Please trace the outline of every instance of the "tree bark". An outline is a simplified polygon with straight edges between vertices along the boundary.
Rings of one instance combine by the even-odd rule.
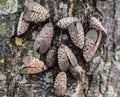
[[[22,67],[23,63],[21,61],[22,57],[26,55],[32,55],[33,53],[33,44],[37,34],[43,26],[46,23],[31,24],[27,32],[19,37],[16,34],[17,25],[19,18],[20,14],[24,9],[24,5],[28,2],[33,0],[1,0],[0,3],[0,97],[56,97],[53,92],[53,83],[56,76],[60,71],[56,62],[56,66],[42,73],[28,76],[29,75],[20,75],[18,70]],[[103,15],[102,19],[103,19],[102,23],[106,29],[108,33],[108,36],[104,44],[101,44],[94,57],[89,63],[85,63],[80,52],[76,51],[76,49],[72,44],[68,34],[65,34],[67,33],[63,31],[63,35],[64,43],[68,44],[69,48],[70,47],[77,57],[77,58],[80,63],[82,62],[81,66],[86,70],[86,74],[88,78],[88,82],[89,84],[88,88],[84,92],[84,96],[87,97],[119,97],[120,93],[120,78],[119,80],[120,68],[119,64],[120,62],[120,26],[120,1],[118,0],[96,0],[98,2],[94,2],[95,0],[73,0],[74,2],[74,7],[72,4],[73,10],[73,14],[71,15],[78,17],[82,19],[85,14],[79,14],[86,10],[83,7],[87,1],[92,8],[93,14],[91,15],[99,15],[101,14],[97,11],[99,10]],[[50,11],[51,17],[51,22],[55,23],[58,19],[68,16],[68,10],[70,6],[70,4],[69,0],[58,0],[57,4],[54,0],[45,0],[48,1],[48,7]],[[65,97],[70,97],[74,92],[77,85],[77,82],[69,72],[67,72],[68,82],[68,88]],[[44,0],[34,0],[40,3],[41,5],[45,6],[45,4]],[[57,42],[54,43],[57,39],[57,35],[56,33],[56,37],[53,41],[53,45],[57,45]],[[59,8],[59,9],[58,13],[56,10],[54,11],[54,4],[56,5],[55,6]],[[37,51],[35,54],[36,57],[40,58],[40,55]],[[60,30],[56,27],[55,29],[55,33],[59,32]],[[54,22],[53,19],[54,19],[54,15],[56,16]],[[55,15],[54,12],[58,14],[59,15]],[[86,27],[86,25],[83,26]]]

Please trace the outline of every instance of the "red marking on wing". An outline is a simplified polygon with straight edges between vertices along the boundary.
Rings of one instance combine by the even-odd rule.
[[[32,66],[31,66],[27,66],[27,68],[37,68]]]
[[[31,11],[31,12],[39,14],[41,12],[39,12],[32,10]]]
[[[100,36],[98,36],[96,41],[95,42],[93,46],[93,49],[95,47],[97,42],[98,42],[98,37]]]

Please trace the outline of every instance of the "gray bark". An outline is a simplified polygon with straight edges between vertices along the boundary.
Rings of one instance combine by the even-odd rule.
[[[33,53],[33,46],[34,38],[35,40],[34,34],[36,35],[38,31],[43,26],[39,25],[34,25],[30,27],[30,31],[29,29],[26,34],[20,37],[23,41],[22,46],[16,45],[15,41],[17,24],[20,14],[24,9],[24,5],[26,2],[31,0],[0,0],[0,97],[56,97],[53,92],[53,82],[56,75],[59,71],[57,66],[52,69],[50,69],[47,71],[40,74],[32,75],[31,76],[18,74],[19,69],[22,67],[23,63],[21,62],[21,58],[26,55],[32,55]],[[88,82],[90,83],[88,91],[86,92],[85,93],[87,97],[101,97],[98,89],[99,81],[101,86],[100,90],[104,93],[104,84],[107,78],[107,88],[108,88],[104,95],[104,97],[120,97],[120,78],[119,80],[120,68],[119,64],[120,62],[120,29],[120,0],[106,0],[102,1],[98,0],[96,7],[102,12],[104,17],[104,21],[102,22],[108,33],[108,36],[106,41],[104,45],[104,49],[100,46],[95,56],[89,64],[89,71],[88,69],[87,73],[89,76],[90,81]],[[74,91],[74,89],[77,85],[77,80],[76,80],[72,77],[70,73],[67,73],[68,77],[68,88],[65,97],[67,97],[71,96]],[[61,17],[66,17],[67,15],[67,8],[69,7],[66,0],[61,0],[58,5],[60,9]],[[76,4],[75,9],[75,13],[74,11],[75,16],[78,16],[78,14],[81,10],[83,4],[84,4],[82,0],[76,0],[78,4]],[[43,5],[44,5],[44,0],[35,0]],[[49,7],[52,8],[53,4],[49,2]],[[37,54],[35,56],[39,58],[39,53],[35,53]],[[62,36],[64,37],[62,38],[66,38],[66,34]],[[99,75],[100,73],[101,77]]]

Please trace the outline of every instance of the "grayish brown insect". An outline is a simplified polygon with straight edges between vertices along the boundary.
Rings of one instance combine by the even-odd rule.
[[[84,45],[84,33],[83,26],[80,22],[80,21],[76,23],[72,23],[68,28],[69,34],[73,42],[78,48],[82,49]]]
[[[34,74],[39,73],[47,69],[45,65],[42,61],[39,60],[34,57],[30,56],[25,56],[22,61],[23,61],[23,62],[26,66],[24,68],[20,69],[20,73],[23,74]]]
[[[82,76],[84,76],[85,72],[82,67],[78,65],[79,66],[71,67],[73,66],[69,67],[69,71],[70,71],[74,78],[80,81],[82,81]]]
[[[68,17],[60,19],[57,23],[57,27],[58,26],[63,29],[67,29],[70,24],[71,26],[71,24],[79,21],[80,20],[76,17]]]
[[[60,96],[64,96],[66,92],[67,86],[67,77],[65,72],[60,72],[55,79],[54,86],[54,91],[55,95]]]
[[[25,21],[36,22],[40,22],[44,21],[48,18],[50,17],[48,9],[47,9],[41,5],[36,2],[29,2],[27,6],[26,7],[25,12],[23,17]]]
[[[59,67],[61,71],[67,71],[70,66],[77,66],[78,64],[78,62],[75,56],[68,46],[67,46],[63,44],[62,43],[58,50],[58,59]]]
[[[74,54],[69,47],[65,45],[65,50],[67,57],[69,60],[71,66],[73,66],[73,67],[78,65],[78,62]]]
[[[17,35],[21,35],[21,34],[25,33],[25,32],[28,28],[29,27],[29,23],[28,23],[23,20],[23,16],[24,12],[22,12],[20,16],[17,28]]]
[[[46,55],[45,62],[46,66],[49,67],[53,67],[55,65],[56,59],[56,54],[57,48],[56,47],[52,47],[47,53]]]
[[[42,54],[43,54],[47,51],[51,44],[51,43],[53,36],[53,25],[50,23],[49,23],[45,24],[45,25],[39,33],[34,43],[34,51],[38,50],[38,47],[40,52]]]
[[[100,33],[98,32],[94,29],[90,29],[87,33],[85,39],[85,44],[83,48],[83,55],[86,61],[89,62],[93,57],[101,41],[101,36],[102,38],[101,31]]]
[[[58,50],[58,59],[59,67],[61,71],[67,71],[69,67],[69,60],[66,54],[65,49],[65,45],[63,44],[62,43]]]
[[[106,39],[107,35],[107,32],[99,20],[94,17],[91,17],[90,22],[90,28],[96,29],[98,31],[102,32],[103,38],[104,39]]]

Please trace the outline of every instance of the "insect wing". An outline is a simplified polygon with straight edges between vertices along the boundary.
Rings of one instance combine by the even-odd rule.
[[[23,20],[23,16],[24,12],[22,12],[20,16],[20,17],[17,28],[17,35],[21,35],[21,34],[25,33],[25,32],[28,28],[29,27],[29,23],[28,23]]]
[[[49,12],[46,8],[39,4],[35,2],[29,2],[27,6],[26,7],[26,12],[24,16],[24,19],[27,21],[36,22],[40,22],[44,21],[48,18],[50,17]]]
[[[34,48],[35,52],[39,47],[40,49],[40,53],[44,54],[48,49],[50,46],[52,41],[53,35],[53,25],[51,23],[47,23],[42,29],[38,35],[34,43]]]
[[[73,42],[78,48],[82,49],[84,45],[84,34],[82,25],[79,21],[77,24],[76,22],[76,26],[74,23],[69,26],[68,29],[70,36]]]
[[[97,31],[104,32],[102,34],[104,35],[102,36],[106,38],[107,36],[107,32],[99,20],[94,17],[91,17],[90,24],[90,28],[93,28],[97,30]]]
[[[47,52],[46,57],[45,64],[46,62],[47,67],[53,67],[56,61],[56,50],[58,50],[54,47],[52,48]]]
[[[68,17],[60,19],[57,23],[57,26],[61,27],[59,28],[67,29],[68,26],[73,23],[79,21],[79,19],[75,17]]]
[[[66,54],[64,49],[65,45],[63,44],[62,43],[58,50],[58,59],[59,67],[61,71],[67,71],[69,67],[69,60]]]
[[[75,56],[68,46],[65,46],[65,52],[72,66],[77,66],[78,64],[78,62]]]
[[[64,96],[66,92],[67,86],[67,77],[65,72],[60,72],[55,79],[54,86],[54,93],[58,96]]]
[[[47,69],[45,66],[45,64],[41,61],[31,56],[27,56],[23,58],[23,61],[26,65],[26,67],[22,68],[20,71],[20,73],[25,74],[34,74],[39,73]]]

